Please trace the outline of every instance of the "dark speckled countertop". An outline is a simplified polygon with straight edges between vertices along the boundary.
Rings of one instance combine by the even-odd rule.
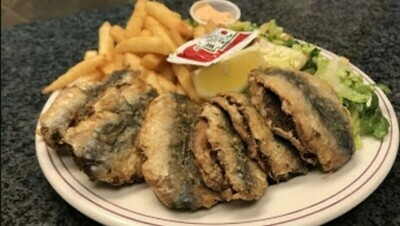
[[[40,93],[41,89],[81,59],[85,50],[97,48],[97,29],[105,19],[113,23],[124,24],[131,12],[131,5],[126,5],[98,11],[87,12],[47,21],[1,29],[1,216],[1,225],[94,225],[98,224],[74,209],[53,190],[41,171],[35,153],[34,133],[38,116],[48,97]],[[290,33],[296,37],[316,44],[340,55],[346,56],[357,66],[377,82],[386,84],[394,92],[389,97],[399,118],[400,112],[400,0],[370,0],[324,1],[313,0],[247,1],[236,1],[242,10],[242,19],[249,19],[258,23],[274,18]],[[326,225],[400,225],[400,159],[397,158],[391,171],[376,191],[360,204],[345,214],[330,222]],[[191,1],[170,0],[166,4],[187,16]]]

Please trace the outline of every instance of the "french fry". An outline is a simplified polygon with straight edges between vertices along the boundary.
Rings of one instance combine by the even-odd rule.
[[[124,56],[124,60],[125,66],[132,70],[138,70],[142,72],[145,76],[148,72],[149,71],[140,64],[141,58],[135,54],[131,53],[125,53]]]
[[[125,40],[126,38],[125,31],[122,27],[118,25],[115,25],[111,27],[110,33],[113,39],[118,43],[119,43]]]
[[[181,19],[181,15],[179,13],[172,11],[171,10],[172,15],[178,19]]]
[[[152,17],[147,15],[144,26],[147,30],[151,31],[153,35],[162,39],[168,44],[172,51],[174,51],[177,47],[173,40],[168,33],[159,22]]]
[[[103,77],[104,74],[100,71],[98,70],[94,70],[94,71],[86,75],[81,76],[72,83],[70,84],[79,83],[83,83],[93,81],[101,81]]]
[[[146,77],[145,81],[156,89],[159,94],[161,94],[165,92],[165,91],[161,85],[160,85],[158,81],[157,74],[155,72],[151,71],[146,75]]]
[[[146,29],[143,29],[140,34],[141,37],[151,37],[152,36],[152,32]]]
[[[186,42],[186,40],[180,35],[178,31],[173,29],[174,30],[170,30],[168,31],[170,35],[174,41],[176,45],[176,46],[180,46]]]
[[[90,59],[91,58],[97,55],[99,53],[95,50],[87,50],[84,55],[84,60]]]
[[[169,92],[175,92],[176,90],[176,85],[172,82],[166,78],[161,75],[157,75],[158,83],[163,89],[164,91]]]
[[[121,70],[122,70],[122,68],[118,66],[115,62],[111,62],[101,67],[100,69],[105,75],[109,75],[116,71]]]
[[[201,101],[196,92],[194,86],[192,82],[191,75],[190,71],[183,65],[173,64],[172,67],[173,71],[176,75],[180,84],[181,84],[183,89],[184,89],[185,93],[187,93],[190,98],[197,103],[200,103]]]
[[[154,2],[160,6],[158,7],[164,8],[165,11],[169,11],[170,12],[170,16],[176,17],[177,19],[181,19],[181,15],[180,14],[176,12],[171,10],[165,5],[156,1]]]
[[[183,21],[180,14],[171,10],[161,3],[155,1],[141,0],[137,0],[134,8],[125,28],[125,29],[118,25],[112,26],[109,22],[105,21],[100,27],[98,31],[98,50],[87,50],[84,55],[84,60],[72,67],[52,83],[41,91],[44,93],[48,93],[64,87],[79,79],[86,80],[84,79],[103,80],[105,75],[108,75],[117,70],[121,70],[127,68],[141,71],[143,78],[154,86],[159,92],[174,91],[178,91],[182,93],[186,93],[195,101],[201,100],[195,93],[190,74],[190,68],[185,66],[179,65],[173,66],[166,62],[166,56],[188,40],[193,37],[194,32],[193,27]],[[204,31],[196,31],[196,36]]]
[[[165,41],[160,38],[156,37],[135,37],[128,39],[118,44],[115,49],[118,53],[128,52],[139,53],[157,53],[163,55],[167,55],[172,52],[171,51],[170,47],[165,43]]]
[[[171,64],[165,64],[165,66],[160,70],[160,74],[166,78],[174,83],[177,83],[177,79],[170,65]]]
[[[193,65],[185,65],[185,66],[189,71],[191,74],[193,70],[194,71],[197,67]]]
[[[126,28],[126,37],[129,38],[135,37],[139,35],[143,27],[145,19],[147,15],[146,8],[146,0],[138,0],[136,4],[135,5],[134,10],[130,18],[127,23]]]
[[[178,94],[187,95],[187,94],[179,82],[177,85],[176,83],[176,91]]]
[[[127,52],[127,53],[124,54],[125,60],[124,58],[125,66],[133,67],[131,66],[139,66],[140,64],[141,58],[135,54]]]
[[[119,67],[117,68],[121,68],[121,69],[125,67],[125,58],[124,54],[121,54],[117,53],[116,55],[115,53],[114,60],[115,64]]]
[[[200,25],[194,28],[194,38],[197,38],[202,36],[206,34],[207,33],[206,31],[206,27],[202,25]]]
[[[93,81],[100,81],[104,78],[104,74],[99,70],[95,70],[95,71],[89,74],[88,77],[91,77]]]
[[[177,19],[182,19],[181,15],[178,13],[174,11],[169,8],[164,4],[158,1],[152,1],[154,5],[158,5],[159,8],[163,11],[167,13],[168,11],[168,15],[173,17]]]
[[[99,36],[98,53],[101,54],[105,54],[113,51],[114,47],[114,41],[112,37],[111,36],[111,24],[107,21],[102,24],[102,25],[99,29]]]
[[[193,37],[193,28],[189,25],[180,19],[176,17],[176,14],[175,14],[169,9],[164,5],[158,2],[150,1],[146,3],[146,7],[148,14],[155,18],[157,20],[169,29],[171,30],[175,29],[176,30],[182,35],[186,38],[190,38]]]
[[[157,70],[160,66],[161,65],[165,62],[165,58],[164,56],[151,53],[150,53],[148,54],[147,54],[141,59],[140,64],[146,68],[150,70]]]
[[[115,59],[115,55],[116,55],[115,51],[111,51],[113,52],[108,52],[104,54],[106,58],[107,61],[109,62],[113,62]]]
[[[94,71],[96,67],[97,67],[105,63],[106,59],[104,55],[98,55],[89,59],[82,61],[71,68],[64,74],[59,77],[52,83],[48,86],[43,89],[42,93],[46,94],[54,91],[58,89],[62,88],[71,83],[81,76],[84,75],[88,74]]]

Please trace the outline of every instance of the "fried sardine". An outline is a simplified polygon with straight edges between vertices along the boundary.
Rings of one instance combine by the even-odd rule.
[[[266,120],[275,133],[280,135],[293,142],[294,146],[298,147],[300,153],[304,160],[311,162],[317,161],[321,166],[323,171],[331,172],[336,170],[349,160],[355,149],[352,136],[351,123],[349,116],[345,109],[341,104],[334,90],[327,84],[318,78],[303,72],[298,72],[275,68],[252,70],[249,79],[249,83],[252,103]]]
[[[136,73],[129,71],[113,73],[109,79],[113,85],[108,86],[92,100],[82,109],[76,119],[76,125],[69,127],[66,132],[63,141],[72,147],[72,152],[75,157],[88,175],[93,180],[97,180],[115,185],[119,185],[132,182],[142,177],[141,170],[142,158],[142,154],[136,147],[136,137],[139,132],[145,114],[145,110],[151,101],[157,96],[157,92],[153,88],[142,81]]]
[[[160,201],[170,208],[178,209],[195,210],[202,207],[209,208],[215,205],[221,198],[218,192],[213,191],[205,186],[198,168],[196,167],[190,144],[190,137],[191,131],[198,113],[199,107],[190,101],[188,97],[177,94],[165,93],[156,98],[150,105],[139,136],[139,146],[142,150],[147,160],[143,163],[142,170],[145,179]]]
[[[295,175],[308,173],[307,167],[300,158],[295,148],[290,143],[276,137],[265,123],[263,119],[257,111],[251,104],[250,101],[244,94],[231,92],[231,93],[220,94],[216,97],[211,99],[211,101],[219,106],[227,112],[231,118],[233,126],[242,139],[246,143],[249,155],[252,159],[256,160],[259,164],[270,177],[272,179],[276,181],[286,180]]]
[[[262,195],[267,187],[266,175],[262,170],[258,164],[249,157],[246,146],[233,127],[232,122],[228,114],[218,106],[211,103],[205,103],[202,108],[200,118],[196,123],[193,133],[192,146],[193,144],[193,152],[196,158],[196,163],[200,170],[207,186],[217,191],[221,192],[225,200],[245,200],[247,201],[259,199]]]
[[[139,132],[146,108],[151,101],[158,95],[155,89],[143,82],[139,77],[139,73],[131,71],[120,71],[112,74],[105,82],[91,81],[83,81],[62,90],[48,110],[40,117],[41,133],[47,145],[57,150],[67,150],[75,159],[78,164],[91,179],[100,181],[115,185],[119,185],[132,182],[142,177],[141,168],[143,157],[136,147],[136,136]]]
[[[62,90],[49,108],[40,116],[39,120],[41,128],[40,133],[48,146],[54,149],[59,150],[63,148],[64,146],[62,139],[65,135],[66,131],[70,127],[78,113],[89,101],[90,99],[94,98],[101,84],[100,82],[94,81],[86,81],[82,83],[78,81],[73,85]]]

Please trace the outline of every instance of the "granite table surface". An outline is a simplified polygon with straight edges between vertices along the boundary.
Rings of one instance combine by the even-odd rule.
[[[36,157],[34,133],[39,114],[49,96],[41,94],[41,89],[81,59],[85,50],[97,48],[97,30],[103,21],[107,20],[114,24],[124,24],[131,13],[132,5],[122,5],[111,8],[82,13],[40,22],[1,29],[1,225],[97,225],[98,223],[82,214],[67,203],[49,184],[41,170]],[[366,0],[324,1],[312,0],[248,1],[236,1],[242,10],[242,19],[259,23],[275,18],[287,31],[296,37],[311,42],[340,55],[345,56],[377,82],[385,84],[394,92],[389,97],[399,119],[400,106],[400,0]],[[397,156],[393,167],[381,185],[372,194],[356,207],[343,215],[325,224],[328,225],[400,225],[400,161]],[[166,4],[188,17],[188,10],[192,1],[169,0]]]

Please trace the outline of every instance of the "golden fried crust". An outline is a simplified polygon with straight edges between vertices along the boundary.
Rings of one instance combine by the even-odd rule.
[[[295,175],[307,173],[307,168],[296,152],[295,148],[288,142],[274,136],[272,132],[263,119],[246,96],[240,93],[226,93],[219,96],[219,102],[225,102],[225,105],[229,105],[229,108],[224,107],[231,116],[233,111],[228,109],[236,108],[236,114],[239,113],[245,121],[244,125],[240,124],[235,126],[235,129],[241,137],[246,136],[250,137],[251,143],[247,146],[255,145],[256,153],[251,155],[260,165],[264,165],[263,169],[273,180],[277,181],[286,180]],[[236,128],[240,126],[243,127],[241,133]],[[237,120],[232,120],[233,124],[237,124]]]
[[[262,84],[258,83],[254,77],[249,77],[249,90],[251,94],[251,103],[257,110],[263,118],[263,119],[271,130],[276,134],[290,141],[292,145],[296,147],[302,155],[301,155],[303,160],[312,165],[316,164],[318,160],[315,156],[307,151],[302,143],[298,137],[292,118],[285,113],[281,108],[281,102],[279,98],[275,94],[264,88]]]
[[[170,208],[179,209],[195,210],[202,207],[209,208],[213,206],[221,200],[219,193],[213,191],[205,186],[200,173],[194,162],[194,159],[190,144],[191,130],[193,128],[198,108],[187,97],[176,94],[166,93],[161,95],[153,101],[149,107],[139,135],[138,143],[140,148],[146,156],[146,160],[142,166],[142,171],[145,179],[160,201]]]
[[[243,142],[231,125],[228,117],[221,109],[214,105],[208,103],[203,106],[200,117],[206,119],[208,126],[206,133],[207,141],[208,141],[213,151],[217,152],[214,161],[216,161],[223,171],[226,178],[231,186],[221,193],[226,200],[256,200],[260,198],[264,192],[267,186],[266,175],[257,164],[248,156]]]
[[[260,84],[272,92],[280,98],[282,111],[291,117],[294,123],[297,134],[301,142],[306,149],[317,157],[319,163],[324,171],[330,172],[339,169],[344,163],[348,161],[354,151],[354,146],[349,116],[340,102],[334,91],[323,81],[318,78],[306,73],[289,71],[276,68],[270,68],[263,70],[253,70],[250,76],[250,81]]]
[[[65,134],[71,123],[79,110],[88,102],[91,97],[93,91],[98,87],[99,83],[93,82],[89,82],[85,84],[76,84],[70,87],[63,89],[49,108],[49,109],[40,116],[39,120],[41,127],[40,131],[43,138],[45,142],[48,146],[57,150],[62,144],[62,138]]]
[[[96,180],[116,185],[134,182],[142,178],[141,167],[143,159],[142,154],[136,146],[136,137],[140,130],[141,124],[145,114],[145,110],[150,102],[157,96],[156,92],[151,86],[147,85],[139,79],[137,75],[130,72],[124,72],[115,75],[113,84],[102,91],[83,112],[77,125],[69,128],[66,133],[63,141],[72,147],[73,153],[79,160],[82,164],[84,171],[92,180]]]
[[[195,125],[192,135],[192,150],[195,157],[195,162],[199,169],[201,173],[206,185],[216,191],[221,192],[229,187],[229,184],[227,180],[223,175],[223,171],[220,167],[215,160],[215,156],[211,156],[218,154],[210,146],[207,140],[206,132],[208,128],[207,122],[203,119],[199,119]]]

